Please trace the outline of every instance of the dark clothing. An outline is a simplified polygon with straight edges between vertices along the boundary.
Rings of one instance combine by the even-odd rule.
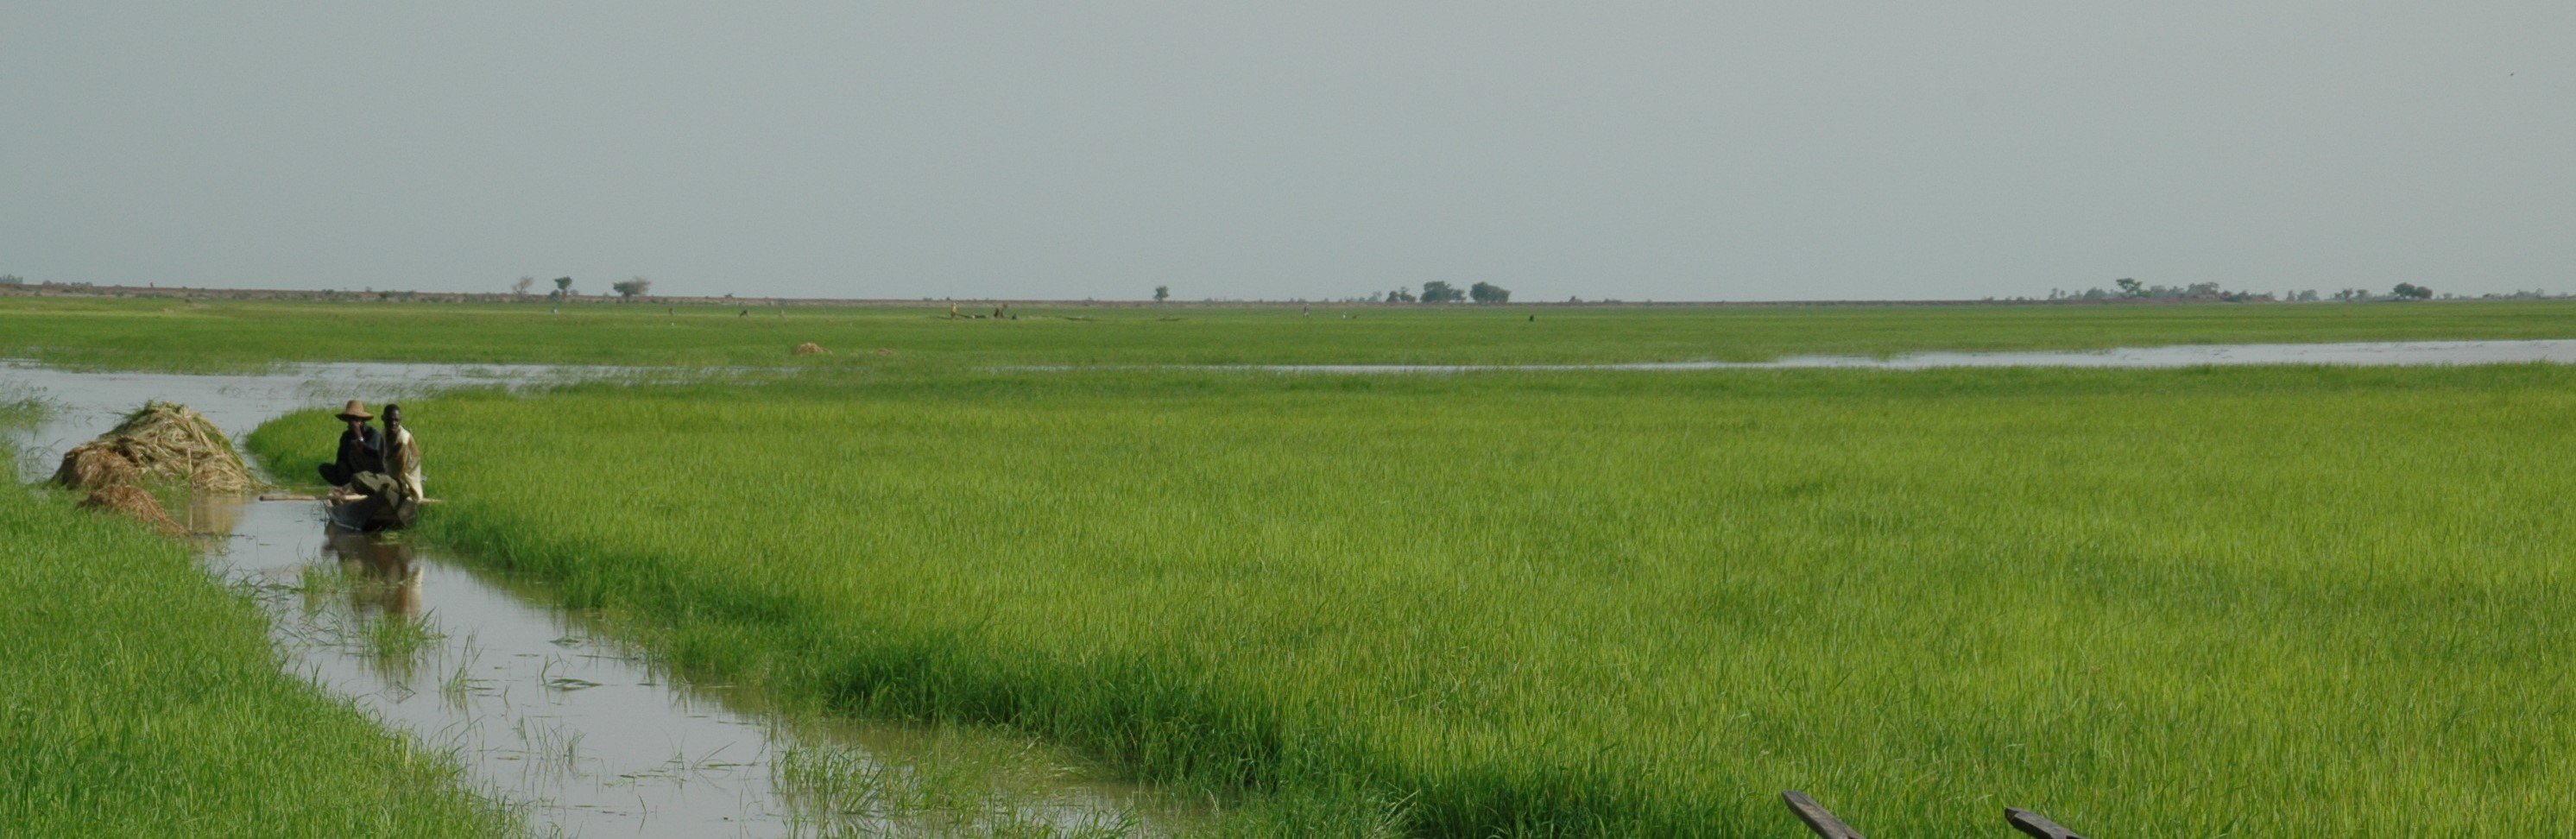
[[[348,486],[359,473],[384,471],[382,434],[372,426],[361,425],[357,431],[344,431],[339,440],[337,456],[334,463],[321,465],[319,470],[322,478],[332,486]]]
[[[408,528],[416,519],[418,505],[397,478],[378,472],[364,472],[353,477],[353,489],[366,493],[366,498],[351,503],[337,516],[346,526],[367,532],[389,529]]]

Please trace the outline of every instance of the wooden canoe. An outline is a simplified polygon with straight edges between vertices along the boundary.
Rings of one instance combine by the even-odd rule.
[[[368,495],[347,495],[335,493],[322,499],[332,525],[349,531],[368,533],[405,528],[413,523],[418,505],[387,505]]]

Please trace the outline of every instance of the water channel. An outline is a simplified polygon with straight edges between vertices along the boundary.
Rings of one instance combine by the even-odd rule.
[[[556,608],[542,583],[461,564],[421,545],[331,530],[318,504],[204,496],[173,514],[202,536],[208,571],[264,606],[285,665],[381,720],[455,754],[483,790],[524,810],[539,833],[592,837],[1049,834],[1079,836],[1157,835],[1198,818],[1191,810],[1142,788],[1094,779],[1074,758],[1032,742],[983,732],[922,729],[776,712],[756,690],[690,682],[603,631],[589,616]],[[123,414],[152,399],[188,404],[237,438],[271,416],[360,396],[374,405],[464,385],[521,387],[622,373],[568,368],[411,365],[318,365],[267,375],[233,376],[71,372],[0,362],[0,389],[35,392],[50,404],[42,426],[15,434],[25,481],[42,480],[63,451],[112,428]]]

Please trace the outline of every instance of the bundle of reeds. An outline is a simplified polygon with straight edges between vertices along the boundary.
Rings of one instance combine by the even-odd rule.
[[[104,448],[125,460],[140,481],[165,481],[182,483],[196,490],[227,493],[250,492],[264,488],[234,448],[232,443],[213,422],[184,405],[153,401],[127,415],[119,425],[98,440],[75,449],[65,457],[64,470],[77,472],[76,458],[95,459],[102,474],[112,473],[116,467],[93,454],[83,454],[83,449]],[[97,486],[93,482],[67,485]],[[58,471],[58,482],[67,476]]]
[[[76,506],[85,509],[103,510],[127,514],[168,535],[187,535],[188,529],[170,517],[150,492],[133,484],[113,484],[97,488]]]
[[[65,453],[52,481],[64,487],[75,489],[94,489],[105,486],[134,484],[141,480],[140,470],[107,441],[94,441],[76,447]]]

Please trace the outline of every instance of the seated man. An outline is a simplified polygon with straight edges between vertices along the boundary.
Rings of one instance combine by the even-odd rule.
[[[385,469],[400,485],[410,502],[416,503],[424,497],[424,476],[422,471],[420,450],[410,432],[402,425],[402,411],[398,405],[388,404],[384,417],[384,453],[383,462]]]
[[[414,522],[422,494],[423,477],[419,448],[409,432],[402,425],[402,412],[398,405],[388,404],[384,417],[384,444],[381,468],[356,474],[350,489],[367,497],[351,505],[350,515],[358,529],[371,531],[389,528],[407,528]]]
[[[335,462],[319,466],[320,475],[330,486],[343,487],[350,485],[359,473],[382,471],[383,440],[378,432],[366,423],[375,416],[368,412],[361,401],[352,399],[338,416],[349,425],[340,437]]]

